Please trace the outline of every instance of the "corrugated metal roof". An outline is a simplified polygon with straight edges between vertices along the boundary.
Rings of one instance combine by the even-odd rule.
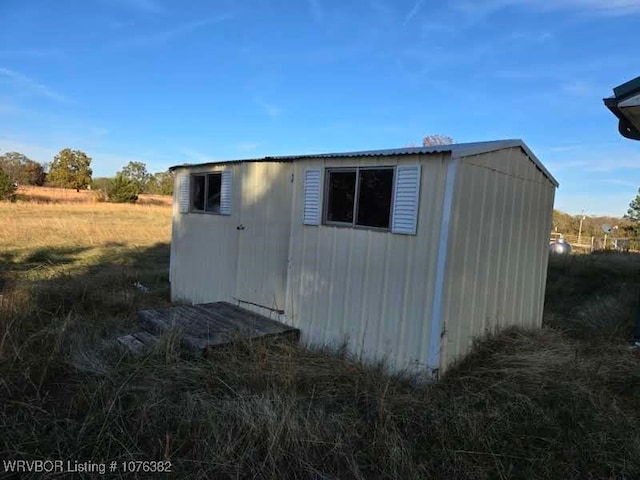
[[[614,88],[614,96],[603,99],[605,106],[618,118],[619,122],[618,128],[621,135],[632,140],[640,140],[640,123],[634,118],[629,116],[626,111],[621,110],[627,106],[623,104],[624,102],[640,93],[640,76]]]
[[[640,92],[640,77],[638,77],[613,88],[614,93],[615,97],[619,100],[625,98],[634,94]]]
[[[557,187],[558,183],[523,141],[519,139],[465,143],[458,143],[443,145],[413,147],[389,149],[360,151],[278,156],[269,156],[261,158],[255,158],[232,160],[224,160],[195,164],[186,164],[171,166],[170,171],[179,168],[188,168],[231,163],[258,162],[284,162],[299,161],[308,159],[331,158],[349,158],[427,154],[447,152],[451,152],[452,156],[461,158],[509,148],[518,147],[522,148],[535,164],[552,183]]]

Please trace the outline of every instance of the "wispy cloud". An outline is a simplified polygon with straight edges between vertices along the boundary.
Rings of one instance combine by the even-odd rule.
[[[520,6],[534,9],[540,11],[549,11],[565,9],[571,9],[598,14],[615,16],[640,13],[640,0],[556,0],[550,1],[528,0],[456,0],[452,4],[454,8],[470,13],[475,14],[497,10],[507,7],[516,6]]]
[[[176,38],[187,35],[202,28],[231,19],[233,16],[230,13],[184,23],[162,30],[143,35],[126,38],[114,44],[117,47],[140,47],[161,46]]]
[[[591,164],[587,161],[583,160],[558,160],[554,161],[552,160],[548,160],[545,162],[550,169],[550,170],[555,172],[560,171],[568,170],[583,169],[589,166]]]
[[[592,150],[596,148],[606,148],[619,143],[605,142],[606,143],[594,144],[588,144],[580,143],[565,145],[560,145],[554,146],[547,148],[548,152],[560,153],[571,152],[583,152],[588,149]]]
[[[583,97],[592,97],[597,95],[601,90],[597,89],[589,83],[584,81],[572,81],[560,85],[563,92],[574,96]]]
[[[640,169],[640,154],[636,151],[625,148],[616,147],[612,144],[603,143],[596,145],[569,145],[565,147],[552,147],[548,149],[549,153],[547,163],[551,171],[570,169],[574,172],[580,171],[589,174],[594,178],[596,173],[618,173],[625,174],[633,172],[634,176]]]
[[[539,44],[547,42],[555,36],[549,32],[538,32],[522,31],[518,31],[510,34],[510,40],[526,43],[530,43]]]
[[[603,183],[625,187],[631,188],[635,191],[638,187],[637,183],[632,181],[614,178],[607,178],[609,179],[605,179],[599,180]]]
[[[0,58],[18,57],[23,58],[27,57],[36,58],[44,58],[59,57],[63,56],[63,52],[59,49],[45,48],[23,48],[19,49],[14,49],[0,50]]]
[[[43,163],[51,161],[57,152],[56,148],[31,143],[15,138],[4,136],[0,138],[0,153],[15,151],[19,152],[36,161]]]
[[[282,112],[282,109],[278,107],[259,98],[255,100],[258,106],[262,108],[265,114],[272,118],[276,118],[280,116]]]
[[[36,94],[61,102],[69,102],[68,98],[45,85],[42,84],[16,71],[5,68],[0,68],[0,76],[8,79],[16,88]]]
[[[571,79],[597,76],[600,72],[609,70],[618,71],[622,71],[629,65],[628,56],[617,54],[610,54],[605,56],[600,55],[592,56],[587,60],[546,61],[537,63],[533,69],[531,64],[524,65],[518,68],[497,68],[492,74],[497,78],[512,80],[552,80],[559,81]]]
[[[455,34],[461,32],[461,28],[456,25],[437,22],[429,21],[422,24],[421,27],[422,31],[426,33],[432,33],[441,34],[439,33],[448,34]]]
[[[166,9],[162,2],[158,0],[99,0],[103,3],[112,5],[116,5],[138,11],[149,13],[165,13]]]
[[[596,160],[590,161],[588,166],[586,168],[587,171],[595,173],[598,172],[608,172],[640,170],[640,155],[637,155],[621,158],[616,155],[605,157],[600,160]]]
[[[416,0],[412,8],[405,17],[402,25],[406,25],[417,15],[421,8],[424,0]]]

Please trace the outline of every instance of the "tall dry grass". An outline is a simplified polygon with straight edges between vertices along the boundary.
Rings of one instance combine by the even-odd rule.
[[[104,198],[104,194],[99,191],[83,190],[77,191],[73,189],[50,187],[26,186],[20,186],[16,192],[17,201],[41,204],[64,204],[95,203],[102,202]],[[172,201],[172,197],[164,195],[144,194],[140,194],[137,203],[144,205],[170,206]]]
[[[83,248],[99,248],[111,245],[132,246],[143,246],[161,242],[168,243],[170,238],[170,221],[171,211],[169,207],[160,206],[81,202],[76,204],[56,203],[35,205],[29,202],[0,203],[0,243],[5,251],[25,250],[29,251],[35,248],[43,248],[67,246]]]
[[[237,343],[197,359],[182,353],[176,338],[168,335],[157,349],[142,357],[131,357],[111,340],[118,334],[131,332],[138,308],[168,304],[168,211],[138,206],[0,204],[0,219],[10,222],[14,231],[0,233],[5,248],[0,259],[0,377],[0,455],[1,459],[171,460],[175,478],[262,478],[367,479],[390,478],[533,479],[638,478],[640,474],[640,360],[625,347],[634,302],[630,294],[640,287],[640,260],[635,256],[552,258],[545,316],[550,325],[537,332],[511,330],[479,342],[472,353],[433,385],[418,384],[410,376],[386,374],[383,365],[367,365],[350,358],[344,350],[307,349],[284,341]],[[147,294],[132,287],[137,280],[151,288]],[[113,478],[135,478],[118,471]]]

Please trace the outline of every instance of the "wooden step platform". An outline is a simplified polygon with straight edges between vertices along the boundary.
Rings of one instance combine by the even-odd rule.
[[[237,339],[252,339],[271,336],[285,335],[295,339],[299,338],[299,330],[256,313],[226,302],[217,302],[188,306],[177,306],[139,311],[138,315],[143,331],[120,337],[116,340],[135,353],[140,353],[147,347],[155,347],[159,342],[159,336],[169,331],[174,331],[180,336],[182,344],[191,350],[201,352],[207,348],[227,344]]]

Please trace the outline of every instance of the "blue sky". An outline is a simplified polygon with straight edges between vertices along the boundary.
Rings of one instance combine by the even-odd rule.
[[[446,134],[460,142],[522,137],[561,183],[555,207],[571,213],[623,215],[640,185],[640,144],[620,137],[615,117],[601,103],[614,86],[640,75],[636,65],[640,40],[640,0],[362,0],[246,0],[242,1],[102,0],[0,0],[0,152],[17,150],[43,163],[64,147],[84,150],[92,157],[95,176],[111,175],[131,160],[144,161],[152,172],[180,163],[271,155],[402,147],[420,143],[424,134]]]

